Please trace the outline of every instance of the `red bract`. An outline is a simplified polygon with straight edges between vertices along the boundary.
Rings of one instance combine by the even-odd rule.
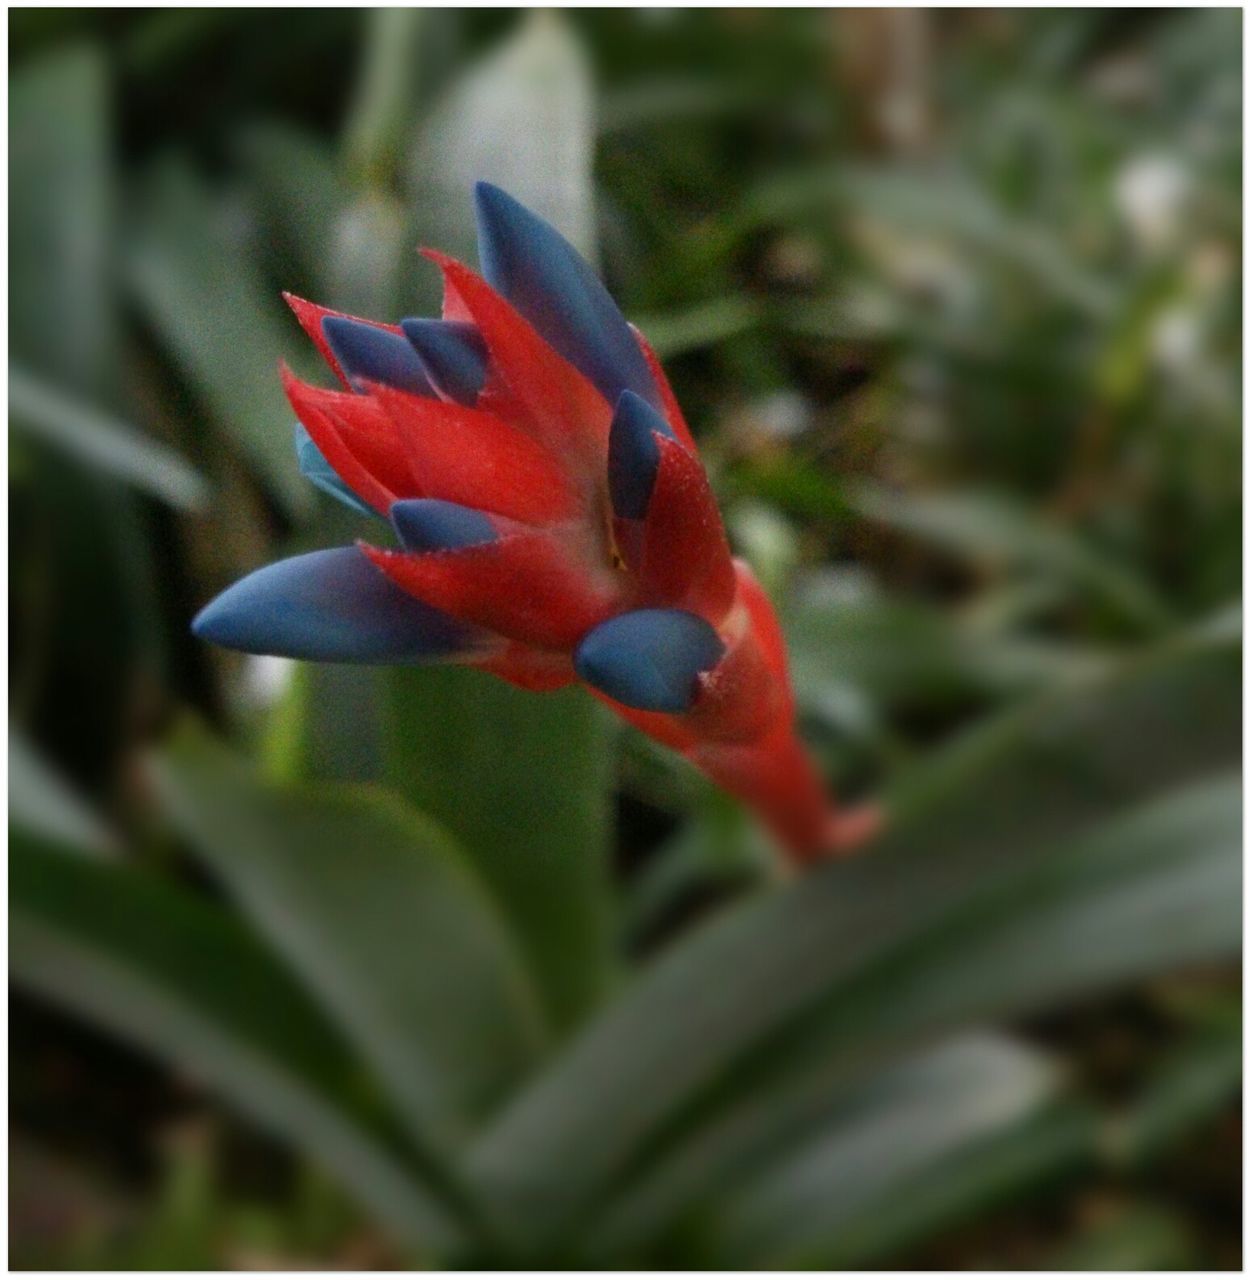
[[[312,481],[356,509],[389,520],[399,546],[360,544],[278,562],[237,583],[204,610],[194,623],[198,634],[232,648],[322,660],[373,662],[449,661],[474,666],[528,690],[552,690],[579,680],[629,723],[685,757],[756,810],[796,860],[818,857],[865,835],[868,819],[838,820],[794,731],[795,709],[781,631],[767,597],[743,562],[733,559],[697,449],[659,363],[584,262],[554,230],[495,187],[477,189],[483,278],[452,259],[429,252],[445,278],[444,318],[385,325],[349,317],[291,297],[294,312],[343,385],[327,391],[282,373],[296,418],[299,465]]]

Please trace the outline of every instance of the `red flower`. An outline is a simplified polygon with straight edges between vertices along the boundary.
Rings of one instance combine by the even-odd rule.
[[[295,416],[299,466],[314,483],[365,513],[390,520],[399,547],[363,544],[303,555],[261,569],[224,592],[195,619],[196,634],[231,648],[319,660],[366,662],[452,661],[476,666],[525,689],[551,690],[579,680],[628,722],[673,749],[754,808],[796,858],[808,860],[863,834],[864,820],[835,820],[817,775],[794,734],[794,705],[782,635],[771,605],[745,563],[732,559],[715,501],[680,409],[650,346],[624,319],[594,273],[558,233],[497,188],[480,183],[476,197],[484,279],[454,260],[426,251],[445,277],[444,318],[387,325],[347,317],[292,297],[287,299],[344,389],[315,388],[282,371]]]

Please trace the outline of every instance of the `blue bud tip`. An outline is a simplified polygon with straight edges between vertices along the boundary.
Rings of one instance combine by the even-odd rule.
[[[717,666],[726,649],[714,628],[695,614],[675,609],[645,609],[618,615],[592,630],[581,641],[574,656],[574,666],[580,678],[618,702],[640,710],[673,713],[689,711],[698,693],[698,675]]]
[[[396,502],[390,509],[391,520],[404,549],[415,552],[451,550],[493,542],[497,536],[494,524],[488,515],[476,509],[451,502],[433,499],[408,499]]]

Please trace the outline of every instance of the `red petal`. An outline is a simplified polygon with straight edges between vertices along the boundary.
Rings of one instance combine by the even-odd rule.
[[[475,662],[477,667],[521,688],[536,692],[547,692],[562,688],[577,680],[568,654],[538,649],[513,642],[502,655]]]
[[[365,501],[376,507],[376,501],[357,486],[362,471],[374,483],[375,491],[389,494],[390,498],[420,496],[415,492],[399,432],[382,408],[372,397],[314,387],[299,380],[284,366],[282,372],[283,385],[293,409],[340,478]],[[324,444],[322,438],[329,427],[329,433]]]
[[[834,828],[832,808],[822,783],[805,752],[787,725],[762,741],[748,745],[713,744],[699,747],[689,753],[690,759],[720,785],[754,808],[792,855],[803,862],[827,853]]]
[[[556,353],[518,312],[477,275],[454,260],[431,250],[422,253],[441,267],[446,282],[463,301],[486,344],[491,357],[492,368],[524,414],[523,426],[558,456],[579,462],[582,473],[601,484],[611,420],[611,407],[579,371]],[[488,395],[485,404],[479,399],[481,407],[495,409]]]
[[[284,364],[280,370],[285,391],[295,413],[339,478],[362,500],[384,516],[396,499],[396,493],[375,477],[346,441],[347,428],[343,421],[317,401],[313,393],[328,394],[299,381]]]
[[[402,333],[402,329],[398,326],[353,316],[312,303],[285,291],[282,295],[295,314],[300,324],[315,345],[318,351],[344,387],[350,390],[350,384],[334,356],[324,336],[321,322],[326,316],[347,318],[395,333]]]
[[[371,396],[394,424],[406,449],[411,474],[422,495],[453,501],[534,525],[570,519],[581,513],[582,501],[559,461],[531,437],[491,414],[381,386],[370,387]]]
[[[698,452],[696,444],[685,420],[683,413],[659,360],[646,338],[635,326],[629,325],[638,342],[661,396],[665,418],[680,440],[696,457]]]
[[[784,714],[787,719],[793,718],[795,702],[789,671],[788,656],[783,632],[770,600],[747,563],[736,558],[733,563],[738,583],[738,599],[746,609],[750,620],[750,626],[762,654],[784,694]]]
[[[542,532],[508,534],[494,542],[452,550],[417,554],[387,551],[362,544],[363,551],[401,587],[427,603],[465,621],[497,631],[508,638],[541,648],[568,650],[591,628],[613,614],[621,596],[613,583],[595,580],[554,537]]]
[[[789,726],[786,692],[770,668],[753,632],[749,628],[730,645],[725,655],[713,670],[699,677],[699,696],[685,719],[701,741],[745,743],[763,738],[779,726]]]
[[[442,318],[447,321],[462,322],[472,322],[473,317],[462,296],[448,278],[444,275],[444,288],[442,310]]]
[[[657,435],[660,463],[643,527],[636,563],[640,597],[650,605],[689,609],[719,627],[732,605],[737,588],[732,561],[716,501],[699,460],[681,445]],[[628,556],[632,540],[628,528],[618,528],[618,542]],[[617,520],[616,526],[627,526],[634,522]]]

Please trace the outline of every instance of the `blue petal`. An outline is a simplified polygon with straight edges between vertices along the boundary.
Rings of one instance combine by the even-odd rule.
[[[316,487],[363,515],[376,516],[376,512],[353,493],[332,468],[302,423],[295,423],[295,445],[298,464],[301,473]]]
[[[662,406],[655,382],[637,341],[616,304],[588,264],[556,230],[497,187],[480,181],[475,188],[479,249],[485,279],[515,307],[557,352],[581,371],[613,405],[623,390],[630,389],[659,410]]]
[[[355,387],[363,379],[402,390],[428,396],[434,394],[416,352],[404,336],[348,317],[328,316],[322,320],[322,330],[330,349],[349,380]]]
[[[574,668],[583,680],[622,704],[641,710],[676,713],[689,710],[698,692],[697,677],[716,666],[724,655],[724,646],[715,630],[703,619],[686,611],[670,609],[649,609],[620,614],[586,634],[574,655]]]
[[[609,439],[608,474],[611,503],[616,516],[640,520],[646,516],[660,461],[660,451],[655,439],[656,432],[675,440],[674,434],[663,417],[632,391],[624,391],[617,402]]]
[[[406,499],[394,503],[390,510],[391,521],[405,549],[414,552],[450,550],[493,542],[497,536],[494,524],[486,514],[476,509],[452,502],[434,499]]]
[[[434,659],[477,647],[487,636],[418,601],[397,587],[354,546],[312,552],[269,565],[238,581],[205,607],[193,621],[192,632],[207,641],[246,652],[321,661],[364,663],[394,663]]]
[[[486,346],[476,327],[469,323],[424,319],[406,319],[401,322],[402,329],[415,350],[428,379],[435,389],[460,404],[472,407],[485,382],[488,358]]]

